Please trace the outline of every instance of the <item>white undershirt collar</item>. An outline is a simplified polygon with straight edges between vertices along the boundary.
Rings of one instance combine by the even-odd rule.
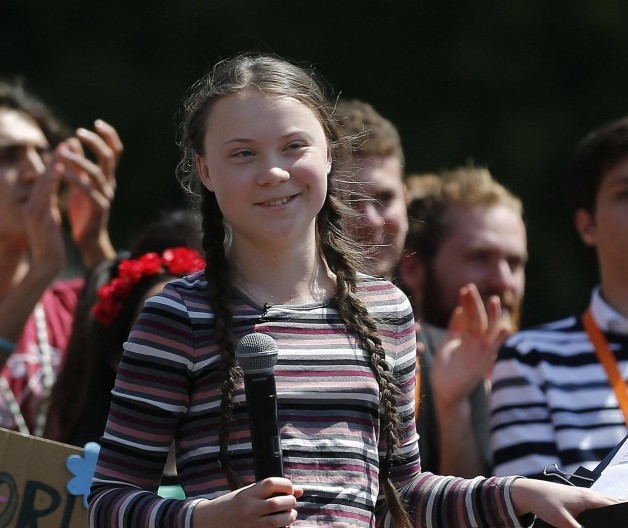
[[[590,306],[592,314],[598,326],[601,330],[606,332],[610,331],[614,333],[628,334],[628,319],[622,315],[609,305],[602,297],[599,286],[593,289]]]

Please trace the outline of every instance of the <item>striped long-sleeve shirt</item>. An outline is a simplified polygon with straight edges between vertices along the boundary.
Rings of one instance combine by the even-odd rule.
[[[628,432],[624,419],[604,368],[597,357],[579,316],[575,316],[515,334],[502,347],[493,371],[491,406],[492,443],[495,461],[495,475],[514,474],[539,477],[547,465],[556,464],[566,472],[574,472],[580,465],[592,470]],[[628,380],[628,335],[616,332],[604,332],[617,361],[618,367],[624,378]],[[592,312],[599,325],[600,309]],[[602,304],[597,296],[597,308]]]
[[[145,526],[190,527],[193,509],[200,499],[211,499],[230,491],[225,475],[219,464],[217,431],[220,418],[220,391],[222,380],[218,347],[214,339],[214,320],[207,301],[206,284],[201,274],[171,282],[162,293],[148,301],[126,345],[112,397],[111,408],[90,496],[89,509],[90,526]],[[324,302],[298,306],[260,307],[239,292],[233,299],[236,337],[258,331],[274,337],[279,351],[275,373],[285,475],[306,491],[297,503],[298,519],[294,526],[375,527],[374,509],[379,493],[379,464],[386,447],[380,441],[379,389],[365,353],[353,335],[349,333],[332,304]],[[412,311],[405,295],[386,280],[363,278],[358,293],[377,323],[388,361],[401,390],[398,407],[401,418],[400,445],[390,477],[406,501],[417,526],[464,527],[487,526],[519,526],[510,497],[511,477],[467,480],[421,473],[414,417],[415,330]],[[230,440],[230,464],[246,484],[254,481],[251,441],[243,383],[237,385],[235,395],[236,406]],[[164,499],[155,495],[172,440],[175,439],[178,474],[187,500]]]

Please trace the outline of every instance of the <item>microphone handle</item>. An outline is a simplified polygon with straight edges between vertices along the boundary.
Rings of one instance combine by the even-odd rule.
[[[252,446],[256,481],[273,476],[284,477],[283,462],[278,422],[276,387],[274,374],[265,373],[254,375],[245,375],[245,385],[246,399],[249,411]]]

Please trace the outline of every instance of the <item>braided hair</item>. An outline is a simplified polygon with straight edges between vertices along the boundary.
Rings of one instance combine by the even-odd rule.
[[[194,84],[185,102],[180,145],[183,155],[177,169],[182,187],[199,197],[203,231],[203,247],[207,264],[206,274],[210,304],[215,314],[216,340],[222,351],[223,380],[219,434],[221,463],[232,487],[238,487],[234,473],[230,470],[228,461],[229,429],[232,420],[234,388],[239,375],[236,363],[231,301],[233,292],[233,281],[225,250],[226,229],[223,217],[214,194],[201,185],[194,155],[202,155],[204,148],[203,143],[206,123],[213,104],[219,97],[249,89],[257,89],[270,96],[290,96],[303,103],[314,112],[322,126],[332,151],[332,168],[328,177],[328,192],[316,223],[319,250],[338,280],[333,300],[344,323],[356,335],[368,354],[371,366],[379,386],[381,430],[386,443],[386,457],[380,469],[380,480],[394,525],[398,528],[410,527],[410,523],[400,498],[388,476],[394,451],[398,444],[399,419],[396,408],[398,389],[385,357],[385,352],[374,321],[357,295],[357,275],[360,268],[359,251],[345,235],[342,220],[351,210],[341,198],[335,179],[350,156],[349,143],[342,138],[335,122],[332,118],[333,110],[328,103],[323,82],[315,73],[274,56],[245,53],[216,64],[211,72]]]

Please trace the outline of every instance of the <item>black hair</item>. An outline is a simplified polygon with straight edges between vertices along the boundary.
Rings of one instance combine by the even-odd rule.
[[[42,131],[48,142],[53,147],[55,146],[70,135],[69,128],[57,117],[53,113],[40,99],[25,90],[23,80],[18,79],[13,81],[5,80],[0,80],[0,108],[7,108],[21,112],[30,117],[34,120]]]
[[[615,164],[628,155],[628,117],[625,117],[605,124],[587,134],[577,145],[567,169],[564,174],[563,187],[568,204],[574,212],[579,209],[583,209],[591,213],[595,212],[595,204],[598,190],[605,175]]]

